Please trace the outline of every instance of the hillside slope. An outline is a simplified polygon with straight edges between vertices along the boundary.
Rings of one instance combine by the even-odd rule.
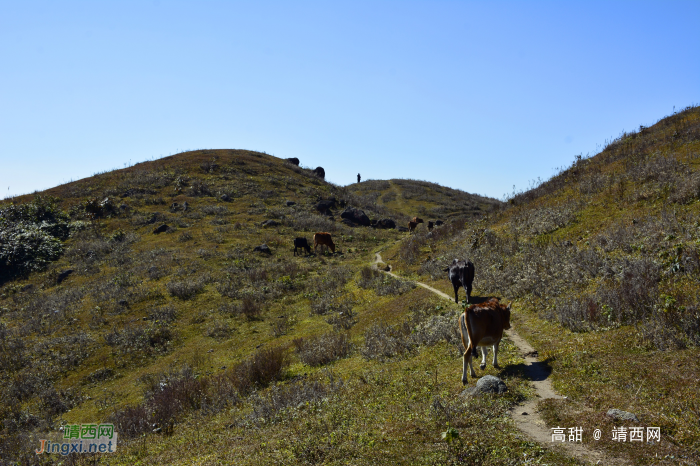
[[[486,214],[499,207],[502,203],[498,200],[445,187],[430,182],[406,179],[393,179],[389,180],[369,180],[347,186],[347,190],[357,196],[377,205],[399,212],[407,212],[406,221],[413,216],[425,217],[424,220],[445,220],[458,217],[469,218]]]
[[[63,425],[113,422],[120,439],[116,455],[69,455],[69,464],[189,464],[218,462],[242,464],[307,463],[346,464],[349,457],[357,464],[430,464],[483,458],[497,449],[500,460],[525,454],[561,464],[574,463],[535,444],[521,442],[505,413],[528,389],[521,377],[507,378],[510,390],[506,399],[481,399],[472,413],[460,409],[460,381],[453,366],[461,348],[453,323],[457,306],[446,305],[410,282],[387,278],[368,267],[376,250],[399,242],[408,233],[348,225],[339,218],[343,205],[362,209],[372,219],[399,219],[414,212],[396,211],[320,179],[312,171],[264,154],[245,151],[195,151],[107,173],[0,204],[0,222],[3,268],[0,298],[0,461],[51,465],[61,458],[58,453],[36,457],[37,437],[56,435]],[[337,247],[334,254],[295,255],[291,243],[296,236],[310,240],[315,231],[330,231]],[[479,443],[444,443],[434,448],[448,422],[467,436],[483,431],[482,417],[497,419],[488,429],[493,434]],[[502,360],[516,365],[520,359],[512,347],[504,344]],[[319,199],[336,198],[336,207],[318,210]],[[271,253],[253,251],[264,242]]]
[[[430,233],[420,232],[384,254],[405,277],[418,277],[449,293],[442,269],[455,257],[471,259],[476,264],[476,293],[516,300],[515,320],[519,332],[526,335],[539,352],[540,360],[551,366],[555,387],[570,398],[565,402],[549,401],[542,407],[551,425],[582,426],[586,433],[600,427],[605,436],[599,443],[589,437],[588,444],[628,456],[633,463],[644,464],[648,457],[670,458],[668,464],[692,464],[700,458],[700,387],[700,368],[697,364],[700,342],[700,117],[699,107],[690,107],[647,128],[622,135],[591,159],[576,158],[572,166],[531,190],[514,195],[504,209],[473,223],[454,222]],[[641,422],[628,425],[660,426],[664,442],[652,448],[614,441],[604,433],[618,424],[604,414],[612,407],[637,413]]]

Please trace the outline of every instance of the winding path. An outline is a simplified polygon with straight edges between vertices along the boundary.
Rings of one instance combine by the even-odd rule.
[[[535,390],[536,396],[513,408],[511,413],[516,426],[531,439],[549,448],[556,446],[568,454],[581,460],[596,464],[606,464],[625,465],[629,462],[620,458],[611,458],[598,451],[594,451],[579,443],[567,442],[554,444],[552,440],[552,432],[546,425],[536,409],[540,399],[562,399],[565,398],[555,392],[548,377],[550,373],[543,363],[537,360],[537,351],[528,343],[512,328],[505,332],[507,336],[517,347],[525,361],[524,374],[530,381]],[[402,278],[391,272],[391,266],[378,267],[378,263],[385,263],[377,252],[372,267],[396,278]],[[414,282],[419,286],[427,289],[440,296],[453,302],[452,297],[426,284],[419,282]]]

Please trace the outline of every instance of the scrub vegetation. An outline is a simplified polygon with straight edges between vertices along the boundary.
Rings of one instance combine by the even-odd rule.
[[[700,183],[700,108],[692,106],[647,128],[622,134],[592,158],[576,157],[572,165],[545,182],[538,182],[526,192],[514,193],[500,211],[478,219],[460,219],[431,234],[424,230],[393,249],[397,269],[410,279],[425,281],[449,293],[442,269],[454,258],[469,258],[476,264],[476,293],[496,295],[515,300],[515,328],[539,350],[540,359],[550,364],[555,388],[568,397],[566,401],[550,400],[542,407],[551,425],[583,426],[585,433],[599,427],[606,434],[616,422],[604,416],[608,409],[617,408],[636,413],[641,422],[633,425],[660,426],[665,442],[651,449],[627,443],[590,441],[592,446],[606,448],[639,464],[695,464],[700,456],[700,425],[698,421],[700,397],[700,369],[697,364],[700,342]]]
[[[489,365],[477,373],[500,376],[509,388],[504,395],[464,396],[461,381],[461,344],[456,321],[462,307],[414,284],[421,280],[452,295],[444,270],[454,257],[471,259],[476,266],[475,296],[499,296],[514,301],[513,326],[539,351],[539,359],[551,367],[553,384],[568,399],[539,405],[548,426],[584,427],[584,444],[637,464],[694,464],[700,460],[699,388],[700,198],[700,109],[693,107],[636,132],[623,134],[595,157],[578,159],[551,179],[511,196],[506,203],[414,180],[367,181],[344,188],[328,183],[308,169],[262,153],[238,150],[206,150],[184,153],[63,185],[41,193],[0,202],[0,462],[24,464],[484,464],[581,464],[544,445],[534,443],[515,427],[509,409],[533,395],[516,347],[506,338],[499,353],[500,370]],[[112,421],[120,437],[117,453],[105,455],[34,455],[33,436],[59,431],[61,425]],[[661,444],[613,443],[606,434],[617,424],[604,415],[610,407],[635,412],[644,426],[661,426]],[[413,215],[425,218],[415,233],[348,225],[339,218],[345,206],[363,210],[371,220],[390,219],[403,226]],[[293,238],[311,238],[318,230],[332,233],[337,252],[293,255]],[[368,267],[378,250],[401,280]],[[603,440],[595,442],[589,434],[595,427],[604,430]],[[333,207],[318,209],[319,201],[333,198]],[[428,232],[428,219],[446,222]]]

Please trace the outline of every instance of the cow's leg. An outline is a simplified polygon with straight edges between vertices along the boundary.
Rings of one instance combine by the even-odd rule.
[[[467,367],[469,367],[471,377],[476,379],[476,374],[473,368],[472,363],[472,349],[470,344],[463,356],[463,370],[462,381],[463,385],[466,385],[468,381],[467,376]]]
[[[484,370],[486,366],[486,358],[488,351],[488,347],[484,346],[482,346],[480,347],[482,355],[482,360],[480,364],[480,369]]]
[[[471,284],[467,284],[464,288],[467,296],[467,303],[470,303],[471,299],[472,286]]]
[[[453,284],[454,291],[455,295],[455,303],[459,304],[458,297],[458,293],[459,287],[458,283],[457,285]]]
[[[493,357],[493,364],[494,368],[499,368],[497,357],[499,345],[500,342],[498,342],[493,345],[494,356]]]

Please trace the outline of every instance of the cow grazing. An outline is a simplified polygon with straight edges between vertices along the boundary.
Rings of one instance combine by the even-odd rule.
[[[316,252],[316,248],[320,245],[323,246],[325,245],[328,249],[329,247],[334,254],[335,251],[335,246],[332,240],[331,234],[326,232],[318,232],[313,236],[314,246],[314,252]],[[320,249],[323,251],[323,248]]]
[[[434,226],[434,222],[432,221],[428,221],[428,230],[431,231],[432,231],[432,230]]]
[[[511,302],[507,306],[500,303],[497,298],[492,298],[484,303],[469,306],[459,317],[459,324],[462,342],[466,350],[463,356],[463,365],[462,384],[467,385],[467,366],[469,367],[471,377],[475,378],[476,374],[472,365],[472,356],[477,356],[476,346],[482,346],[482,360],[479,368],[485,369],[486,363],[487,346],[493,346],[493,367],[498,368],[497,356],[499,345],[503,335],[503,331],[510,328]]]
[[[408,228],[409,232],[413,232],[417,226],[417,223],[413,221],[409,221],[408,224]]]
[[[305,249],[308,256],[311,252],[311,250],[306,238],[295,238],[294,241],[294,254],[296,257],[297,253],[297,249]]]
[[[460,286],[464,287],[467,297],[467,303],[469,303],[471,298],[472,285],[475,272],[475,268],[472,262],[468,260],[462,261],[454,259],[451,265],[443,271],[448,272],[448,276],[453,286],[455,295],[455,302],[459,304],[458,297],[458,291]]]

